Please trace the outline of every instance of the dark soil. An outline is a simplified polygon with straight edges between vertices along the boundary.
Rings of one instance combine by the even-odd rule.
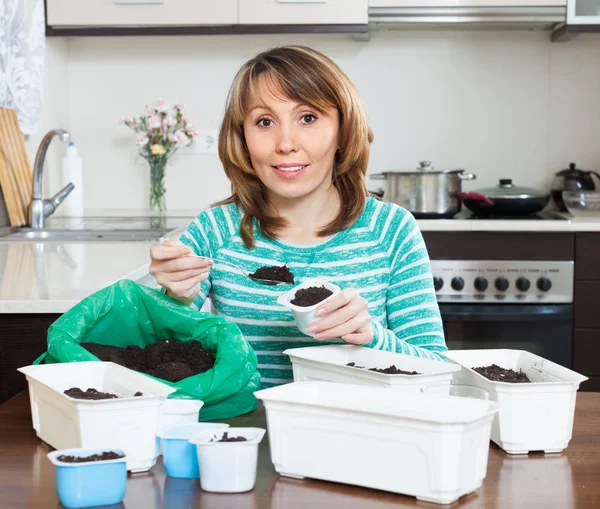
[[[240,436],[236,437],[230,437],[228,436],[228,432],[224,432],[222,437],[218,440],[212,440],[215,442],[244,442],[248,440],[244,437]]]
[[[176,382],[197,374],[206,372],[214,366],[215,358],[213,354],[202,347],[198,340],[185,343],[172,340],[165,340],[145,347],[129,346],[125,348],[101,345],[93,343],[82,343],[81,346],[85,348],[103,361],[111,361],[131,369],[148,374],[172,382]]]
[[[138,391],[138,392],[135,393],[134,396],[135,397],[143,396],[143,393]]]
[[[85,391],[77,387],[74,387],[64,391],[64,395],[65,394],[73,398],[87,400],[96,400],[115,399],[120,397],[111,393],[107,393],[101,392],[93,388],[89,388]]]
[[[296,292],[294,299],[290,301],[292,304],[303,307],[308,307],[318,303],[330,296],[333,292],[323,286],[319,287],[310,287],[305,289],[301,289]]]
[[[531,381],[525,373],[503,368],[493,363],[492,365],[483,367],[473,367],[472,369],[481,375],[492,381],[496,381],[512,383],[531,383]]]
[[[104,461],[118,459],[122,458],[125,456],[114,452],[104,452],[100,454],[96,454],[85,457],[81,457],[66,455],[57,456],[57,460],[68,463],[79,463],[95,461]]]
[[[250,274],[250,277],[259,279],[263,279],[275,281],[279,281],[290,284],[294,284],[294,276],[287,266],[264,266],[259,268],[252,274]]]
[[[394,365],[387,368],[370,368],[367,370],[371,371],[388,374],[394,374],[413,375],[417,375],[422,374],[415,371],[405,371],[401,370]],[[355,367],[359,369],[365,369],[364,367],[358,366],[353,362],[347,364],[347,366]]]
[[[182,362],[169,362],[158,365],[155,369],[150,369],[146,372],[151,376],[172,382],[176,382],[194,375],[194,373],[188,365]]]

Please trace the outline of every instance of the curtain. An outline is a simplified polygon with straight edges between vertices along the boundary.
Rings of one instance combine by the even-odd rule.
[[[41,121],[43,101],[45,34],[44,0],[0,0],[0,107],[15,109],[24,135],[34,134],[38,129]]]

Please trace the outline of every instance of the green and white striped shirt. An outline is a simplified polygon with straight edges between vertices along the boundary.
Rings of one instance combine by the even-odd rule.
[[[201,283],[201,291],[195,302],[199,309],[209,296],[215,313],[236,324],[256,352],[263,388],[288,382],[293,378],[289,358],[282,354],[284,349],[325,344],[301,333],[295,324],[291,311],[276,302],[279,295],[288,290],[289,286],[267,287],[255,283],[230,266],[219,263],[219,259],[227,260],[252,273],[260,267],[287,264],[298,283],[309,278],[324,278],[343,288],[355,287],[368,302],[375,337],[366,347],[443,360],[439,353],[446,351],[442,322],[434,290],[429,257],[420,231],[412,215],[401,207],[368,197],[364,210],[353,226],[316,245],[302,246],[265,238],[255,226],[255,246],[248,250],[242,241],[239,228],[242,215],[235,205],[217,206],[201,212],[179,239],[199,255],[208,256],[214,259],[209,278]]]

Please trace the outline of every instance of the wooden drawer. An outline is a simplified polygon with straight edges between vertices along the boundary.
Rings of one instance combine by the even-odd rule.
[[[21,373],[16,368],[32,364],[34,360],[47,350],[47,328],[61,315],[55,314],[0,314],[0,327],[2,331],[0,338],[0,404],[27,388],[26,377]]]
[[[574,336],[574,370],[587,376],[592,375],[600,376],[600,328],[598,329],[576,329]]]
[[[239,24],[244,25],[256,24],[261,25],[307,25],[334,24],[368,24],[368,0],[240,0],[239,5]]]
[[[585,392],[600,392],[600,376],[591,376],[588,380],[582,383],[579,390]]]
[[[581,328],[590,329],[596,328],[600,329],[600,281],[575,281],[575,288],[574,302],[575,314],[574,320],[576,330]]]
[[[574,257],[574,234],[568,233],[495,232],[444,232],[424,231],[422,233],[431,259],[445,260],[521,260],[572,261]]]
[[[237,24],[238,18],[237,0],[83,0],[47,0],[47,22],[50,27],[77,27],[160,26],[176,25],[183,26],[210,25],[232,25]]]
[[[576,233],[576,251],[575,278],[581,280],[600,280],[600,233]]]

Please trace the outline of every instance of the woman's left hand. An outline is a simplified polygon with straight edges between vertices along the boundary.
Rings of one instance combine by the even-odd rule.
[[[373,329],[371,323],[371,317],[368,311],[368,302],[360,296],[357,290],[352,288],[347,288],[321,306],[316,309],[316,316],[326,316],[309,326],[308,331],[315,334],[317,340],[326,340],[341,337],[345,342],[358,345],[368,343],[373,340]]]

